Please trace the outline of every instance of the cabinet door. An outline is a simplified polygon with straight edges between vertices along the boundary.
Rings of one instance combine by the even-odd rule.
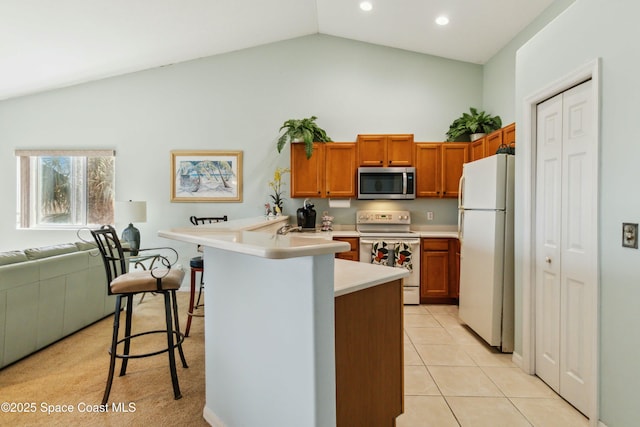
[[[325,145],[324,149],[325,153],[325,196],[333,198],[340,197],[355,197],[356,193],[355,187],[356,169],[356,143],[330,143]]]
[[[441,189],[440,190],[441,180],[441,143],[416,143],[415,148],[416,182],[416,197],[440,197]]]
[[[444,143],[442,146],[442,197],[458,197],[458,191],[459,181],[462,175],[463,164],[468,160],[469,143]]]
[[[408,167],[414,165],[414,145],[413,134],[407,134],[405,135],[389,135],[387,138],[387,165],[391,167]]]
[[[358,162],[359,166],[366,166],[370,167],[377,166],[385,166],[387,162],[386,155],[386,136],[382,135],[358,135],[357,143],[358,147]]]
[[[469,161],[473,161],[484,158],[486,155],[490,155],[493,153],[486,153],[485,150],[486,140],[486,136],[475,141],[470,144]]]
[[[314,152],[310,159],[306,159],[305,146],[301,143],[291,143],[291,198],[316,197],[322,197],[324,173],[324,144],[318,144],[314,143]]]
[[[499,147],[503,143],[502,132],[502,128],[486,136],[486,156],[490,156],[495,154]]]
[[[516,130],[515,123],[513,123],[503,128],[502,129],[502,139],[505,145],[515,144],[516,132]]]
[[[421,298],[449,298],[449,246],[448,239],[422,239],[423,248],[421,262],[421,279],[420,294]]]
[[[338,241],[343,241],[349,243],[351,247],[350,251],[340,253],[336,253],[335,257],[338,258],[353,261],[359,261],[359,238],[355,237],[334,237],[333,240]]]

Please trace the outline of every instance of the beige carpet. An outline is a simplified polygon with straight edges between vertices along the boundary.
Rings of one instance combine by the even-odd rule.
[[[183,369],[176,351],[177,370],[182,396],[181,400],[174,400],[169,370],[167,353],[147,358],[131,360],[128,365],[127,374],[123,377],[118,377],[120,360],[117,364],[107,412],[88,412],[92,405],[99,405],[104,391],[109,361],[108,348],[112,331],[113,315],[102,320],[0,371],[0,402],[14,402],[18,408],[25,404],[35,404],[35,413],[14,413],[0,412],[0,425],[25,426],[122,426],[127,425],[144,426],[208,426],[201,416],[205,401],[203,318],[193,317],[190,335],[182,345],[189,368]],[[164,323],[163,296],[148,294],[140,304],[136,296],[133,322],[134,330],[159,329]],[[132,354],[166,345],[166,335],[155,334],[133,341]],[[178,292],[181,330],[186,324],[186,308],[188,304],[188,292]],[[63,405],[73,409],[73,413],[63,413],[61,406],[52,408],[55,412],[47,414],[48,405]],[[114,404],[121,409],[125,407],[128,412],[115,411]]]

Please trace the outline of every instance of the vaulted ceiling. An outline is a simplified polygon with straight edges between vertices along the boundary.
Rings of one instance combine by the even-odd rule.
[[[542,12],[554,0],[369,0],[373,7],[368,13],[359,8],[360,0],[30,0],[1,0],[0,5],[0,100],[98,79],[213,55],[306,35],[320,33],[474,63],[482,64],[487,61]],[[436,25],[435,18],[441,15],[447,16],[451,22],[445,26]]]

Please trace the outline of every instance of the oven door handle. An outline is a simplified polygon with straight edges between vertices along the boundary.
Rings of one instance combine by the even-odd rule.
[[[377,239],[360,239],[360,244],[372,244],[376,242],[383,241],[389,244],[396,244],[401,242],[404,243],[412,245],[410,244],[419,244],[421,240],[412,238],[406,239],[390,238],[390,239],[382,237],[381,237]]]
[[[360,244],[373,244],[377,242],[382,241],[388,242],[390,241],[383,239],[385,238],[375,239],[362,239],[361,237],[360,242]]]

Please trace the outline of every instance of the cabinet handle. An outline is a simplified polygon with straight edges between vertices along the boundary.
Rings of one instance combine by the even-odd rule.
[[[381,161],[378,163],[383,164],[383,160],[379,160]]]

